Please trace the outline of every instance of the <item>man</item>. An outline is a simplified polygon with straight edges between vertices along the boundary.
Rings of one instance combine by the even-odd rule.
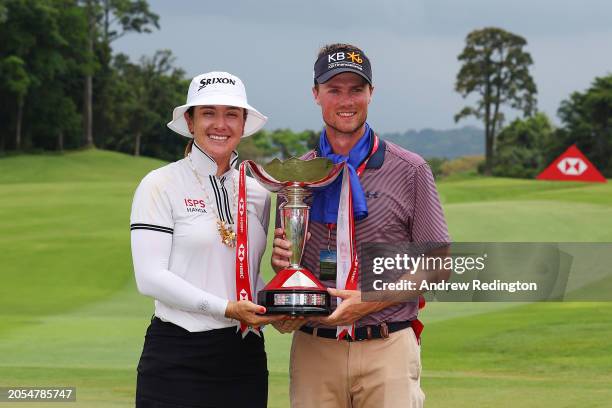
[[[305,247],[302,264],[316,275],[328,288],[330,295],[343,299],[330,316],[317,319],[287,321],[274,325],[282,332],[295,331],[291,350],[290,373],[291,407],[422,407],[424,398],[420,385],[420,360],[418,302],[362,302],[360,290],[336,290],[335,274],[330,274],[329,264],[335,265],[336,231],[334,227],[337,217],[340,183],[334,183],[325,191],[316,193],[313,198],[309,230],[311,235]],[[430,168],[422,157],[378,138],[366,121],[368,106],[372,99],[373,87],[370,63],[363,51],[349,44],[331,44],[322,48],[315,63],[313,95],[316,103],[320,105],[325,126],[316,149],[301,158],[327,157],[336,162],[348,160],[355,220],[355,240],[357,247],[364,242],[450,242],[448,231]],[[280,227],[275,232],[272,266],[277,271],[287,267],[291,249]],[[355,323],[355,338],[347,336],[340,340],[336,339],[336,327]]]

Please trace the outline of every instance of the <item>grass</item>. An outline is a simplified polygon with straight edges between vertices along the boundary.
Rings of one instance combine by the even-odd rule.
[[[77,386],[77,402],[53,406],[82,407],[133,407],[136,368],[148,320],[153,310],[152,301],[136,293],[129,250],[129,217],[131,197],[138,182],[148,170],[164,165],[160,161],[95,150],[52,156],[18,156],[0,159],[0,278],[0,386]],[[608,303],[580,303],[512,304],[430,303],[421,315],[426,324],[422,349],[423,370],[422,385],[427,395],[427,407],[609,407],[612,400],[612,355],[609,351],[612,334],[612,305]],[[475,177],[440,182],[439,188],[454,241],[612,241],[612,185],[553,182]],[[266,340],[269,359],[271,407],[288,407],[288,361],[290,337],[267,329]],[[267,276],[271,275],[266,254],[263,263]],[[22,403],[20,407],[41,405]]]

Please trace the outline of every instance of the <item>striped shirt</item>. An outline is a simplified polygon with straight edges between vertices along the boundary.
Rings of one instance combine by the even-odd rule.
[[[418,155],[389,142],[381,140],[378,149],[371,157],[360,179],[366,197],[369,217],[355,222],[356,246],[360,257],[360,243],[369,242],[389,243],[406,242],[450,242],[447,226],[432,173],[426,161]],[[306,244],[301,264],[319,277],[320,250],[336,247],[336,234],[334,228],[329,239],[329,229],[325,223],[309,222],[309,230],[312,235]],[[391,322],[416,319],[418,312],[418,302],[416,301],[398,304],[364,317],[356,322],[356,327]],[[319,155],[315,149],[300,158],[309,160]],[[336,287],[336,281],[321,281],[327,287]],[[281,223],[277,215],[277,227]]]

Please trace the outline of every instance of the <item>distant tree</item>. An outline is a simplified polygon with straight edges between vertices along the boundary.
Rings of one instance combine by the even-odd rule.
[[[557,131],[555,140],[550,147],[547,159],[551,161],[571,145],[576,143],[578,147],[601,172],[607,177],[612,177],[612,118],[612,74],[602,77],[597,77],[586,91],[572,93],[569,98],[561,102],[558,114],[563,126]]]
[[[238,147],[239,158],[239,162],[246,160],[252,160],[260,164],[264,164],[277,154],[278,150],[271,146],[269,136],[269,132],[265,130],[261,130],[249,137],[242,139]]]
[[[177,92],[172,92],[173,86],[176,87],[177,82],[181,81],[184,75],[184,71],[173,66],[175,60],[170,50],[160,50],[155,53],[153,57],[142,57],[140,63],[140,88],[138,92],[138,96],[143,98],[149,112],[142,117],[142,122],[138,125],[142,133],[150,133],[151,123],[165,125],[166,119],[169,111],[168,107],[172,107],[178,105],[182,100],[182,94],[177,99]],[[134,154],[139,156],[142,142],[136,133],[134,145],[135,147]],[[138,105],[142,105],[139,100]]]
[[[439,179],[442,175],[443,177],[442,170],[442,165],[448,160],[445,158],[435,157],[431,157],[426,159],[427,163],[428,163],[433,175],[435,179]]]
[[[3,116],[8,116],[15,127],[15,139],[14,148],[30,147],[31,135],[24,126],[34,122],[35,117],[27,118],[30,111],[34,110],[35,106],[47,103],[41,96],[41,91],[47,88],[62,75],[67,73],[81,62],[74,59],[74,53],[80,52],[79,43],[74,36],[68,34],[79,27],[77,20],[84,16],[72,12],[77,8],[72,0],[5,0],[2,4],[5,9],[5,19],[0,25],[0,70],[2,74],[0,81],[0,100],[11,101],[8,109],[15,111],[9,113],[3,112]],[[76,18],[70,19],[63,19],[71,14]],[[75,24],[64,24],[68,21]]]
[[[105,112],[108,129],[112,131],[107,137],[107,147],[122,151],[129,151],[138,156],[142,154],[170,159],[176,159],[175,152],[180,151],[181,139],[172,137],[172,145],[177,145],[169,149],[173,154],[168,158],[169,151],[164,154],[163,142],[158,135],[167,135],[166,123],[172,107],[183,103],[185,86],[184,71],[173,66],[174,58],[169,50],[159,50],[151,57],[142,57],[138,64],[132,63],[126,55],[122,54],[117,55],[113,63],[114,78],[109,90],[110,100],[112,108]]]
[[[503,128],[497,137],[494,160],[493,175],[497,176],[521,178],[534,178],[547,166],[546,153],[554,137],[554,129],[548,117],[543,113],[538,113],[532,117],[525,119],[516,119],[507,126]]]
[[[316,148],[318,146],[320,137],[320,133],[316,131],[310,130],[306,130],[301,133],[303,134],[302,138],[307,149],[307,150],[311,150]]]
[[[62,152],[66,148],[74,148],[80,146],[82,131],[82,117],[79,104],[82,100],[82,79],[85,73],[95,65],[94,57],[88,51],[87,21],[85,13],[76,0],[53,0],[53,3],[58,10],[58,23],[60,34],[67,44],[62,50],[63,68],[44,88],[46,97],[41,99],[39,110],[44,125],[39,128],[37,145],[49,149],[55,149]]]
[[[7,8],[5,2],[7,1],[3,0],[1,1],[0,2],[0,24],[4,23],[7,19]]]
[[[108,79],[108,69],[111,59],[111,51],[110,44],[115,40],[130,32],[146,33],[151,32],[152,27],[159,28],[159,16],[151,11],[146,0],[80,0],[86,12],[88,24],[88,52],[94,55],[94,51],[98,45],[99,62]],[[83,145],[88,146],[94,146],[93,129],[93,80],[95,69],[91,67],[85,73],[83,99],[84,136]]]
[[[245,139],[241,142],[238,148],[241,161],[248,159],[263,163],[275,157],[277,157],[283,160],[292,157],[298,157],[302,155],[307,151],[315,147],[315,140],[318,140],[318,133],[311,130],[307,130],[300,132],[295,132],[289,129],[278,129],[273,131],[261,130],[252,136]]]
[[[288,129],[277,129],[270,133],[269,140],[273,148],[279,152],[282,159],[286,159],[293,156],[299,157],[315,146],[309,146],[315,138],[318,138],[318,133],[308,130],[296,133]]]
[[[503,122],[504,116],[500,109],[502,105],[508,105],[512,108],[520,110],[526,115],[530,115],[536,108],[536,98],[537,88],[529,72],[529,67],[533,62],[529,53],[523,50],[527,43],[524,38],[498,28],[486,28],[479,30],[475,30],[468,34],[465,47],[458,58],[463,64],[456,78],[455,90],[465,98],[474,92],[478,95],[476,106],[465,106],[454,118],[456,122],[468,116],[474,116],[485,123],[485,174],[491,174],[493,165],[494,143],[496,133]]]
[[[23,114],[25,97],[31,84],[31,78],[26,69],[25,63],[19,56],[11,55],[0,61],[0,78],[2,82],[0,86],[10,94],[14,95],[16,108],[15,117],[15,149],[19,150],[21,148],[22,132]]]
[[[30,125],[32,136],[32,144],[36,149],[54,150],[61,152],[66,148],[74,148],[79,146],[81,125],[81,115],[72,97],[66,93],[60,81],[52,81],[45,87],[38,90],[37,95],[44,103],[31,104],[31,117],[37,118]]]
[[[151,109],[153,98],[154,87],[159,79],[171,69],[171,56],[169,51],[159,51],[152,57],[142,57],[139,64],[127,64],[123,73],[129,86],[129,94],[130,98],[127,102],[127,108],[124,113],[129,118],[128,131],[125,135],[129,142],[133,142],[133,155],[140,156],[143,136],[154,126],[163,122],[163,118],[158,116],[154,109]]]
[[[158,51],[157,61],[166,52],[170,62],[169,64],[157,63],[153,66],[162,66],[166,65],[166,69],[158,70],[155,78],[157,79],[151,84],[149,92],[150,100],[149,108],[154,111],[159,119],[155,126],[151,127],[143,141],[141,153],[144,155],[162,158],[166,160],[175,160],[183,155],[184,147],[187,140],[181,137],[177,138],[177,134],[170,130],[165,124],[171,119],[172,109],[176,106],[183,104],[185,100],[185,92],[189,85],[190,79],[185,79],[185,72],[181,69],[174,66],[174,58],[168,51]]]

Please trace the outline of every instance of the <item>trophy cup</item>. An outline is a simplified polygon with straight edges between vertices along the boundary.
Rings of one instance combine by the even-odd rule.
[[[268,190],[278,193],[286,201],[279,206],[281,223],[287,240],[291,242],[292,255],[290,259],[290,266],[280,271],[259,293],[257,299],[259,304],[266,307],[266,314],[315,315],[327,315],[331,312],[330,305],[330,296],[326,289],[314,275],[300,264],[308,231],[310,207],[303,200],[311,195],[310,189],[331,184],[341,172],[342,164],[333,164],[329,159],[319,158],[304,160],[291,158],[283,162],[277,159],[264,166],[251,166],[251,171],[255,179]]]

